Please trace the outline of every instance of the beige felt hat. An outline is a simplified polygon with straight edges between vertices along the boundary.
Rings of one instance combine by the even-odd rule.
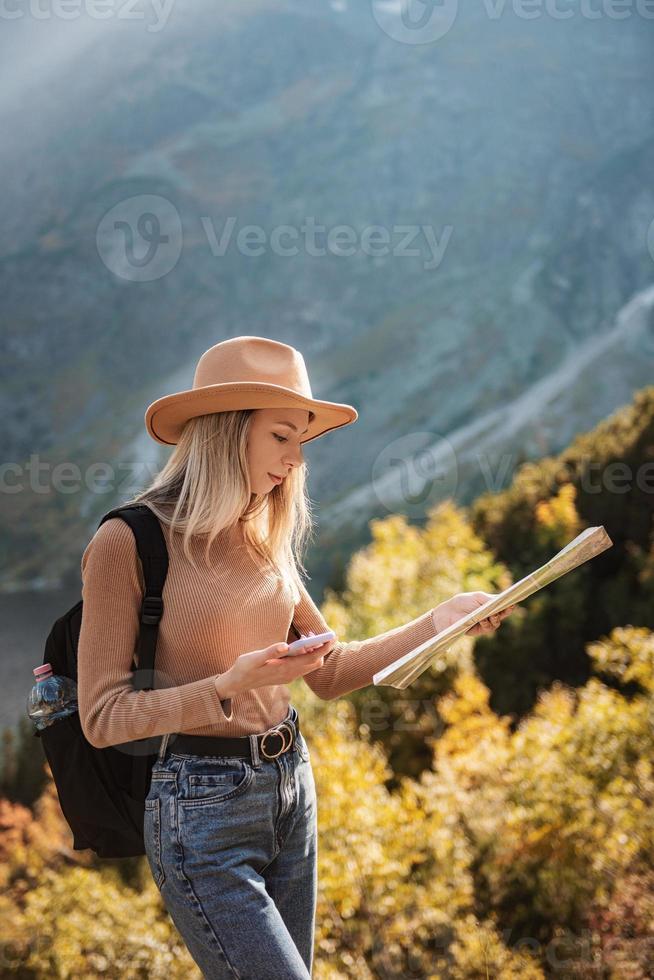
[[[192,389],[164,396],[151,403],[145,412],[145,425],[150,436],[158,442],[171,445],[177,443],[186,422],[192,418],[211,413],[240,409],[273,408],[286,406],[310,410],[314,415],[301,442],[306,443],[334,429],[353,423],[359,415],[351,405],[314,399],[302,353],[287,344],[256,336],[240,336],[215,344],[201,356],[196,368]]]

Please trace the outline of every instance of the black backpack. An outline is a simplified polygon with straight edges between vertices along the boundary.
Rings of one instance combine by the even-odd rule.
[[[149,791],[152,768],[163,737],[155,736],[103,748],[92,747],[83,733],[77,711],[34,733],[39,737],[55,783],[62,812],[73,833],[75,850],[91,848],[101,858],[131,857],[145,854],[143,831],[145,799]],[[162,593],[168,569],[168,554],[160,522],[146,505],[136,504],[116,508],[104,515],[98,526],[111,518],[120,517],[132,528],[143,569],[145,586],[137,651],[137,663],[132,660],[134,690],[151,690],[159,622],[163,613]],[[84,601],[80,600],[55,622],[46,642],[43,663],[51,663],[54,674],[71,678],[77,682],[77,651]]]

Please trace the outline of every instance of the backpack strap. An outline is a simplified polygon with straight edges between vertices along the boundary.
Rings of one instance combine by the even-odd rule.
[[[138,669],[134,679],[134,690],[149,690],[153,688],[155,655],[159,625],[163,612],[163,603],[162,594],[168,570],[168,553],[165,540],[159,520],[149,507],[143,504],[134,504],[116,508],[103,516],[98,526],[111,518],[118,517],[125,521],[133,531],[143,570],[145,590],[140,613],[140,625],[137,650],[138,658]]]

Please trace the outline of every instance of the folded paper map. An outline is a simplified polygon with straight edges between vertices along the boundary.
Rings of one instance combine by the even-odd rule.
[[[443,652],[457,639],[479,622],[525,599],[577,567],[611,547],[613,543],[603,526],[588,527],[546,563],[449,626],[433,637],[376,673],[373,677],[374,684],[391,686],[403,690],[426,669],[437,655]]]

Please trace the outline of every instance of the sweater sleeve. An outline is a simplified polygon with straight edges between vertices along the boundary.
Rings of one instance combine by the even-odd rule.
[[[132,681],[132,662],[135,658],[144,585],[142,568],[132,529],[121,518],[112,518],[100,526],[84,552],[81,565],[83,607],[77,655],[79,717],[84,735],[93,746],[102,748],[152,736],[230,721],[232,717],[231,699],[220,700],[215,675],[178,686],[165,686],[157,672],[155,659],[154,683],[161,688],[149,691],[134,691]]]
[[[371,684],[375,673],[438,633],[431,616],[431,609],[414,619],[379,635],[359,641],[342,642],[334,641],[333,645],[324,656],[323,666],[303,675],[303,680],[322,700],[330,700]],[[293,628],[289,631],[288,643],[297,638],[296,633],[324,632],[330,628],[301,582],[301,599],[294,609]]]

